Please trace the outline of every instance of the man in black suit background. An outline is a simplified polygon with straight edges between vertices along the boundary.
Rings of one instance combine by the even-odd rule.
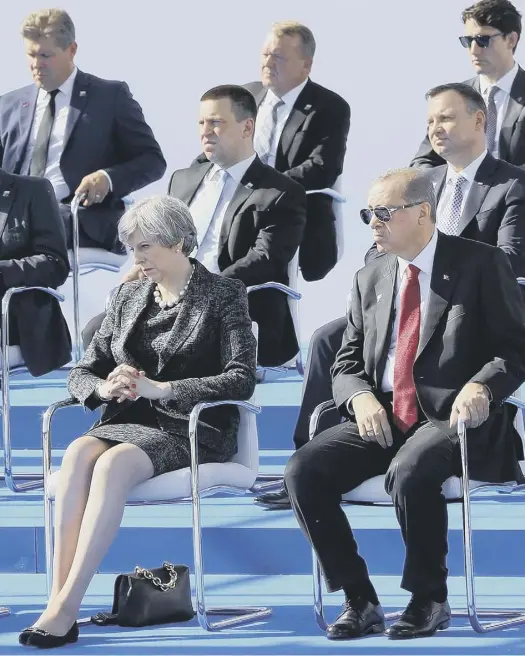
[[[348,420],[321,433],[292,456],[286,468],[285,481],[296,517],[319,558],[329,591],[343,589],[347,600],[342,613],[327,630],[328,639],[348,639],[384,630],[384,614],[341,506],[341,495],[375,475],[386,474],[386,489],[392,498],[406,547],[402,586],[413,595],[403,615],[385,633],[392,638],[422,637],[449,626],[451,612],[447,600],[447,508],[440,489],[445,480],[460,473],[457,421],[460,416],[469,428],[469,468],[473,479],[499,482],[524,479],[518,461],[523,458],[522,442],[513,426],[514,410],[503,401],[525,381],[525,309],[509,260],[499,248],[441,233],[435,228],[436,204],[433,186],[426,173],[411,168],[385,174],[372,185],[362,219],[370,224],[378,250],[386,255],[372,260],[356,274],[344,338],[333,369],[333,395],[341,416]]]
[[[69,265],[64,230],[52,186],[48,180],[10,174],[0,169],[0,298],[8,289],[16,287],[49,287],[55,289],[64,283],[69,271]],[[20,347],[20,354],[13,349],[15,358],[10,357],[10,365],[24,363],[33,376],[43,375],[68,363],[71,358],[71,342],[67,326],[58,301],[50,295],[40,291],[27,291],[13,296],[10,303],[9,344]]]
[[[120,253],[122,248],[117,239],[117,223],[125,208],[122,198],[163,176],[166,166],[160,148],[144,118],[142,111],[124,82],[104,80],[76,69],[74,59],[77,49],[74,25],[69,15],[62,9],[45,9],[28,15],[22,26],[22,36],[34,84],[5,94],[0,99],[0,158],[2,168],[9,172],[49,178],[53,186],[65,225],[68,243],[71,247],[70,203],[74,194],[86,195],[79,212],[80,246],[97,247]]]
[[[460,38],[461,44],[468,50],[476,76],[465,82],[482,94],[487,107],[487,149],[495,157],[525,168],[525,81],[525,72],[516,62],[514,57],[522,28],[521,14],[509,0],[482,0],[463,11],[461,17],[464,24],[464,35]],[[433,149],[427,134],[410,165],[423,168],[439,166],[444,163],[443,157]]]
[[[175,171],[170,180],[168,192],[188,204],[197,229],[198,250],[194,256],[212,272],[241,280],[247,287],[267,282],[288,283],[288,266],[301,242],[306,216],[306,193],[301,185],[261,162],[252,145],[257,108],[252,94],[242,86],[222,85],[209,90],[201,97],[199,126],[203,156],[187,168]],[[259,325],[258,344],[258,362],[265,366],[280,365],[294,357],[299,349],[286,295],[274,289],[265,289],[249,293],[250,317]],[[86,347],[102,319],[101,314],[90,321],[83,334]],[[125,278],[131,280],[139,274],[134,267]]]
[[[300,23],[289,21],[274,24],[264,44],[261,59],[261,81],[244,85],[256,98],[258,109],[255,131],[255,149],[262,161],[300,183],[307,190],[331,188],[342,172],[350,121],[350,108],[347,102],[337,94],[309,79],[316,47],[314,35],[308,27]],[[308,282],[323,279],[337,262],[337,248],[334,215],[331,198],[322,194],[307,195],[307,219],[299,253],[299,264],[303,278]]]
[[[436,187],[438,200],[437,215],[437,228],[441,231],[497,246],[506,253],[516,276],[525,276],[525,171],[502,160],[497,160],[487,151],[485,141],[486,107],[480,94],[470,85],[463,83],[451,83],[431,89],[426,95],[428,102],[428,131],[431,144],[446,164],[427,172]],[[308,419],[316,406],[331,397],[331,379],[330,372],[346,326],[346,318],[342,316],[317,330],[312,340],[305,376],[304,392],[294,435],[294,443],[298,449],[308,441]],[[276,492],[266,494],[256,499],[257,504],[273,508],[288,508],[290,502],[283,488]],[[365,256],[366,263],[378,255],[375,243]],[[333,422],[335,416],[326,414],[324,422]]]

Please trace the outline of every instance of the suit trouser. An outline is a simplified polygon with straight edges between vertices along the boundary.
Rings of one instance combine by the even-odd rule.
[[[401,586],[410,592],[428,595],[437,590],[446,590],[446,556],[448,551],[447,532],[448,527],[446,501],[441,493],[441,486],[446,479],[458,472],[459,460],[459,447],[457,442],[428,422],[420,423],[405,436],[393,428],[394,443],[392,447],[384,449],[375,443],[362,440],[354,423],[347,421],[321,433],[292,455],[285,470],[285,485],[300,526],[316,552],[329,590],[349,589],[368,580],[366,561],[358,554],[358,548],[346,515],[341,506],[341,496],[375,475],[386,474],[385,488],[392,499],[406,548],[406,554]],[[391,406],[386,410],[391,415]]]
[[[316,406],[332,398],[332,381],[330,371],[338,351],[341,346],[343,336],[347,323],[346,317],[342,317],[326,324],[314,332],[311,341],[304,373],[303,394],[293,438],[296,449],[300,448],[308,442],[310,417]],[[341,422],[339,414],[335,409],[333,413],[327,412],[321,417],[320,428],[324,429]]]

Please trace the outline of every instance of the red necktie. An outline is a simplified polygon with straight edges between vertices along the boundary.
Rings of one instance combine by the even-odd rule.
[[[419,343],[420,329],[420,304],[421,300],[418,276],[420,270],[410,263],[406,271],[406,280],[402,288],[400,298],[400,311],[395,356],[393,402],[393,413],[395,425],[405,434],[418,420],[418,409],[416,393],[413,375],[413,368]]]

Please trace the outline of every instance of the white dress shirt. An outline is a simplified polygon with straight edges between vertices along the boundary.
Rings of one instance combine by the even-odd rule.
[[[284,95],[280,99],[284,104],[277,108],[277,122],[273,140],[271,146],[271,150],[267,162],[269,166],[275,167],[276,155],[278,146],[283,130],[295,104],[299,95],[307,84],[308,78],[305,81]],[[258,131],[264,123],[268,115],[272,110],[274,99],[279,99],[271,89],[268,90],[258,109],[255,131],[255,141],[257,141]]]
[[[511,88],[513,84],[518,71],[518,65],[516,62],[512,69],[499,79],[495,84],[499,88],[494,97],[494,102],[496,107],[497,115],[496,131],[494,145],[494,150],[492,153],[495,157],[499,158],[499,138],[504,119],[508,106]],[[487,104],[490,90],[493,85],[489,82],[485,76],[480,75],[480,92]]]
[[[207,199],[208,186],[215,184],[213,180],[220,169],[216,164],[210,168],[198,189],[189,207],[196,224],[202,224],[207,222],[208,226],[202,240],[198,247],[196,259],[206,267],[211,273],[220,273],[218,265],[218,248],[222,225],[225,214],[237,188],[249,167],[255,159],[255,154],[226,169],[227,175],[215,207],[211,207]]]
[[[429,299],[431,277],[437,241],[438,230],[434,230],[432,237],[429,242],[421,252],[410,262],[400,257],[397,258],[398,264],[398,271],[396,285],[395,308],[395,316],[390,345],[381,386],[382,391],[389,392],[393,390],[394,376],[395,357],[399,319],[401,295],[402,286],[406,283],[406,272],[410,263],[420,269],[418,277],[420,288],[420,337],[422,333]]]
[[[485,149],[482,154],[461,171],[457,171],[448,163],[445,182],[441,196],[437,208],[437,226],[439,227],[444,218],[444,212],[450,209],[452,197],[454,193],[454,189],[456,177],[460,175],[465,178],[466,182],[463,188],[463,197],[461,207],[461,214],[463,211],[471,188],[480,165],[489,152]]]

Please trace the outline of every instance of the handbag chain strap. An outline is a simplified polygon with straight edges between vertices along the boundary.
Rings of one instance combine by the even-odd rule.
[[[158,587],[164,592],[175,588],[178,576],[177,572],[174,565],[168,562],[164,562],[163,567],[167,570],[170,575],[170,580],[166,583],[162,583],[161,579],[153,574],[150,570],[144,569],[139,566],[135,566],[135,573],[139,576],[143,576],[152,582],[154,586]]]

